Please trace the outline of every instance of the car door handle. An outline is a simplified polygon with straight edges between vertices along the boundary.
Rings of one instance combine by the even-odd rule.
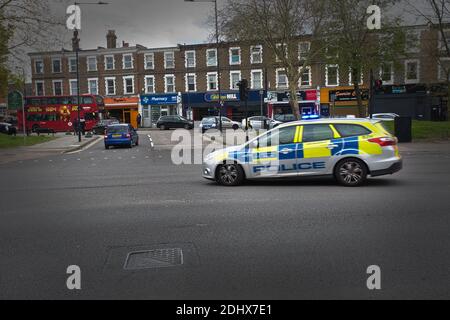
[[[280,151],[282,154],[288,154],[294,151],[292,150],[294,149],[288,149],[286,148]]]
[[[339,147],[339,146],[335,144],[331,144],[326,147],[330,150],[332,150]]]

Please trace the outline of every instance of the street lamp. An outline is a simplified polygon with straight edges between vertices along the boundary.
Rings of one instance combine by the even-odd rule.
[[[82,139],[82,135],[80,125],[81,118],[80,111],[81,107],[80,86],[79,63],[79,52],[80,50],[79,43],[76,47],[76,62],[77,84],[77,113],[78,139],[81,144]],[[77,2],[73,2],[75,6],[86,5],[108,5],[108,3],[106,2],[100,1],[96,3]],[[75,31],[78,38],[77,40],[79,41],[78,32],[77,28]]]
[[[25,77],[26,77],[24,68],[19,66],[16,66],[16,70],[20,70],[21,71],[22,83],[22,92],[23,90],[22,97],[22,122],[23,130],[24,142],[24,146],[26,143],[26,135],[27,137],[26,130],[26,121],[25,108],[26,88],[26,81]]]
[[[218,91],[219,101],[218,99],[219,107],[219,129],[221,133],[223,128],[222,125],[222,108],[223,106],[222,101],[221,90],[220,57],[220,49],[219,36],[218,15],[218,9],[217,0],[183,0],[186,2],[205,2],[214,3],[215,17],[215,35],[216,39],[217,57],[217,77]]]

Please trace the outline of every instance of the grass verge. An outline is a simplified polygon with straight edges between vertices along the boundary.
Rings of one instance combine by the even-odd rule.
[[[55,137],[51,136],[31,136],[27,137],[25,141],[24,140],[23,136],[9,136],[4,134],[0,134],[0,149],[4,149],[25,146],[30,146],[50,141],[55,139]]]
[[[450,140],[450,121],[441,122],[421,121],[413,121],[412,126],[412,133],[413,141],[441,141]],[[385,126],[390,132],[394,133],[394,122],[384,122]]]

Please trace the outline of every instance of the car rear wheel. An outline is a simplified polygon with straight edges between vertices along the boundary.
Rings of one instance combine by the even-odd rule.
[[[166,131],[166,126],[165,125],[161,125],[160,128],[160,130],[164,131],[165,129]]]
[[[366,182],[367,178],[368,170],[366,164],[362,161],[358,159],[354,158],[348,158],[350,159],[345,159],[341,161],[336,165],[335,172],[335,177],[338,182],[342,185],[349,187],[357,187],[362,185]]]
[[[189,130],[190,130],[190,126],[191,125],[187,124],[185,126],[184,124],[184,129]]]
[[[244,181],[244,172],[241,166],[237,164],[222,164],[224,165],[219,166],[217,170],[216,176],[216,180],[220,185],[227,186],[237,186],[241,185]]]
[[[109,150],[110,146],[106,145],[105,144],[105,149],[108,150]]]

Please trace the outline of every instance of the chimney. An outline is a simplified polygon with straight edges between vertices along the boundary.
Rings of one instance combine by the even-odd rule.
[[[72,49],[74,52],[79,50],[80,48],[79,43],[80,45],[80,40],[78,36],[78,30],[75,30],[73,34],[72,43]]]
[[[129,43],[128,43],[124,41],[122,43],[122,47],[127,48],[129,47]]]
[[[109,30],[107,36],[106,35],[107,41],[107,47],[108,49],[112,49],[117,47],[117,37],[115,33],[115,30]]]

